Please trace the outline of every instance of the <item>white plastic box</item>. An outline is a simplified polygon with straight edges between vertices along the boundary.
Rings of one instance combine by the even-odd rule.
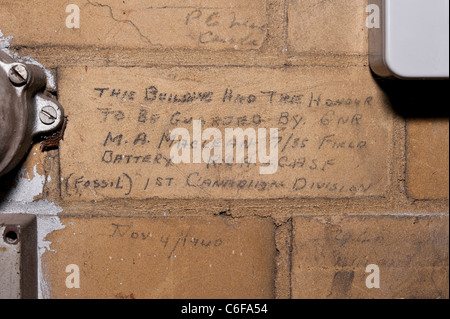
[[[389,78],[391,77],[403,79],[449,79],[449,0],[369,0],[370,8],[379,10],[379,27],[376,27],[377,11],[372,10],[371,22],[375,22],[370,25],[369,34],[370,65],[374,73],[381,77]]]

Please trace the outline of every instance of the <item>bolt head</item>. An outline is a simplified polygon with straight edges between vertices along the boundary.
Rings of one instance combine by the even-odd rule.
[[[57,112],[55,108],[51,106],[46,106],[44,107],[43,107],[39,114],[39,118],[42,123],[46,125],[51,125],[56,122],[58,115],[57,117]]]
[[[25,85],[28,81],[29,74],[26,66],[22,64],[17,64],[13,66],[12,66],[9,72],[9,78],[12,83],[17,86],[21,86]]]

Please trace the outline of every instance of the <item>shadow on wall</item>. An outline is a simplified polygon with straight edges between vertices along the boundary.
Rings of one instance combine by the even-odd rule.
[[[405,118],[449,118],[449,102],[450,98],[449,89],[449,80],[390,80],[378,79],[377,82],[379,86],[386,94],[391,104],[394,111],[401,116]]]
[[[25,157],[15,168],[8,173],[2,176],[0,176],[0,204],[5,200],[7,199],[10,193],[11,189],[16,188],[20,174],[22,165],[25,161]]]

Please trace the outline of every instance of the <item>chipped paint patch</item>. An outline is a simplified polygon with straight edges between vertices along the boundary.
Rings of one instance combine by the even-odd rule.
[[[14,37],[10,36],[9,36],[5,38],[1,30],[0,31],[0,49],[3,50],[9,54],[9,50],[8,50],[10,47],[10,40]]]
[[[46,177],[37,173],[37,165],[33,167],[33,171],[32,175],[27,169],[21,169],[18,176],[17,181],[16,187],[11,189],[5,198],[5,201],[28,202],[33,202],[34,198],[42,194],[43,188],[46,181]]]
[[[50,286],[44,276],[44,272],[42,262],[41,260],[44,253],[48,251],[55,251],[50,248],[51,242],[45,240],[46,236],[55,231],[64,229],[66,226],[61,223],[59,217],[55,216],[43,216],[38,219],[38,240],[39,258],[38,271],[39,299],[47,299],[51,298],[51,293]]]

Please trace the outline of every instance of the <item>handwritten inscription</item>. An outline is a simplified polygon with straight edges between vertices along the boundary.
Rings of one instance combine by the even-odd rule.
[[[258,19],[243,17],[240,12],[229,10],[222,10],[194,9],[186,15],[186,26],[189,28],[193,26],[199,29],[198,43],[201,45],[216,44],[257,48],[261,45],[267,30],[268,25],[264,22],[257,22]]]
[[[188,249],[191,251],[194,249],[200,249],[207,250],[221,247],[224,243],[223,239],[219,237],[212,238],[205,238],[191,233],[189,229],[180,231],[177,235],[148,231],[144,231],[133,229],[131,225],[112,224],[113,230],[110,236],[130,240],[136,240],[152,242],[153,245],[168,252],[167,257],[168,258],[176,257],[177,251]]]
[[[88,9],[97,14],[108,9],[112,19],[108,24],[114,26],[113,31],[105,35],[106,40],[122,41],[127,45],[137,38],[141,47],[146,45],[175,48],[229,49],[248,50],[259,49],[265,40],[268,27],[265,0],[242,1],[232,0],[226,2],[213,0],[205,1],[193,1],[181,5],[179,1],[163,0],[140,4],[120,2],[109,5],[98,2],[89,1]]]
[[[330,72],[330,80],[321,80],[322,84],[309,86],[308,82],[317,82],[314,71],[294,70],[289,71],[226,69],[213,70],[184,68],[175,70],[133,69],[132,73],[138,76],[127,81],[127,69],[117,69],[118,78],[105,83],[103,75],[105,69],[69,69],[62,74],[69,77],[82,73],[85,80],[67,92],[62,79],[62,100],[83,99],[77,102],[77,109],[69,110],[70,124],[61,152],[63,197],[71,198],[97,199],[106,197],[117,198],[149,198],[154,197],[179,198],[207,197],[228,198],[257,198],[338,197],[383,195],[386,184],[391,122],[374,83],[363,73]],[[212,161],[204,164],[173,164],[169,153],[173,147],[194,149],[211,147],[211,141],[197,142],[170,139],[170,131],[182,127],[191,131],[194,120],[201,120],[202,126],[224,131],[228,128],[278,128],[279,133],[275,144],[279,151],[278,172],[270,177],[258,174],[259,165],[247,160],[242,164],[219,164]],[[257,142],[246,139],[243,145],[237,145],[235,140],[223,141],[235,147],[242,146],[247,150]],[[362,84],[357,79],[362,77],[367,80]]]

